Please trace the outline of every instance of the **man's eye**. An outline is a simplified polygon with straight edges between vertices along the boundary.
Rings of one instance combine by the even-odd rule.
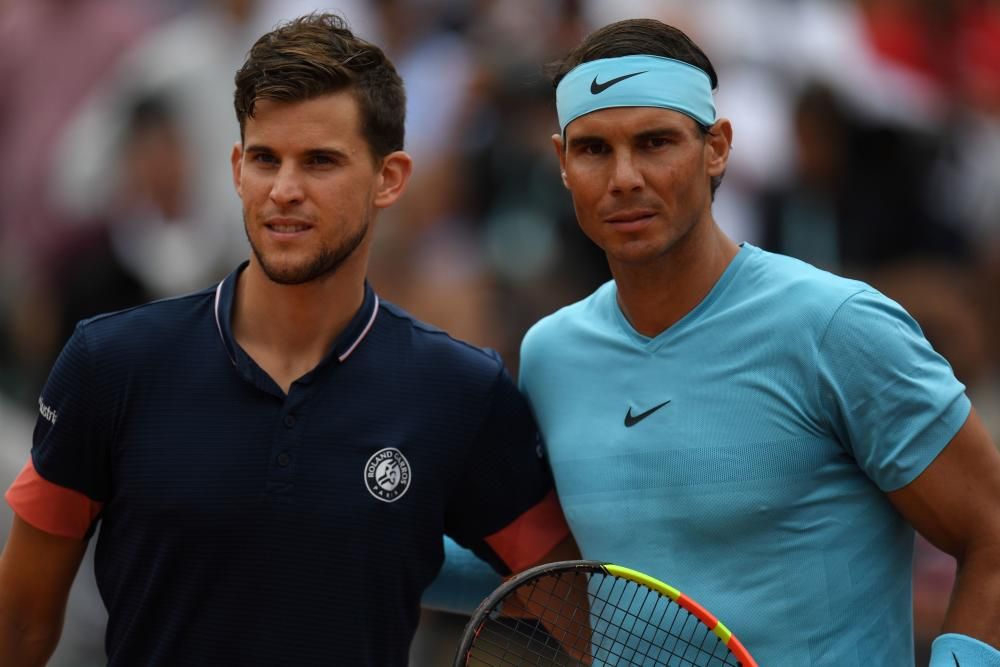
[[[590,155],[600,155],[606,153],[606,146],[602,144],[598,144],[588,144],[583,147],[583,153]]]
[[[257,163],[262,164],[266,164],[268,165],[277,163],[275,156],[268,154],[258,153],[252,156],[252,160]]]

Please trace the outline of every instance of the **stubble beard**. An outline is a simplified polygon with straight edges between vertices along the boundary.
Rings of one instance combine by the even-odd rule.
[[[267,278],[273,282],[282,285],[299,285],[319,280],[334,275],[344,262],[352,256],[365,239],[372,222],[367,216],[361,228],[352,236],[347,238],[337,248],[321,247],[316,255],[306,262],[294,266],[280,267],[271,264],[255,243],[249,232],[249,227],[244,214],[244,229],[253,253]]]

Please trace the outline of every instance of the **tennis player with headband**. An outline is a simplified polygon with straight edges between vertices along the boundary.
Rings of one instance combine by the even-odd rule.
[[[560,130],[552,139],[582,231],[606,253],[613,279],[585,299],[544,318],[527,333],[522,346],[520,383],[539,421],[564,512],[584,557],[622,564],[675,584],[722,618],[762,665],[913,665],[911,565],[914,528],[958,559],[958,577],[942,635],[934,642],[932,666],[1000,665],[1000,528],[1000,455],[951,369],[901,307],[869,286],[729,238],[713,219],[712,201],[727,166],[733,133],[732,123],[717,115],[712,96],[718,77],[704,52],[682,32],[652,19],[614,23],[593,33],[552,69]]]

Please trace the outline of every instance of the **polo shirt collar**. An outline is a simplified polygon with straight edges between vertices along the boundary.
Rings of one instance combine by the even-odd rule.
[[[331,362],[342,363],[348,359],[366,337],[373,325],[379,309],[379,298],[367,280],[364,285],[365,295],[361,306],[342,333],[336,339],[331,349],[318,367],[323,366]],[[216,326],[228,356],[233,365],[241,369],[247,364],[252,362],[235,340],[232,330],[232,311],[235,300],[235,290],[239,274],[248,266],[249,262],[245,261],[216,286],[214,298],[214,314]]]

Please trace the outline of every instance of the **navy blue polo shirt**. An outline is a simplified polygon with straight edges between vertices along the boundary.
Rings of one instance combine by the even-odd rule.
[[[504,572],[530,564],[566,535],[529,408],[505,372],[497,355],[458,341],[380,300],[368,285],[363,305],[322,362],[291,385],[288,395],[235,343],[230,324],[239,268],[216,288],[82,321],[60,355],[41,396],[31,460],[6,496],[21,518],[50,533],[86,537],[100,524],[95,564],[98,586],[110,613],[106,642],[110,665],[405,665],[418,618],[420,595],[442,565],[442,534],[450,535]]]

